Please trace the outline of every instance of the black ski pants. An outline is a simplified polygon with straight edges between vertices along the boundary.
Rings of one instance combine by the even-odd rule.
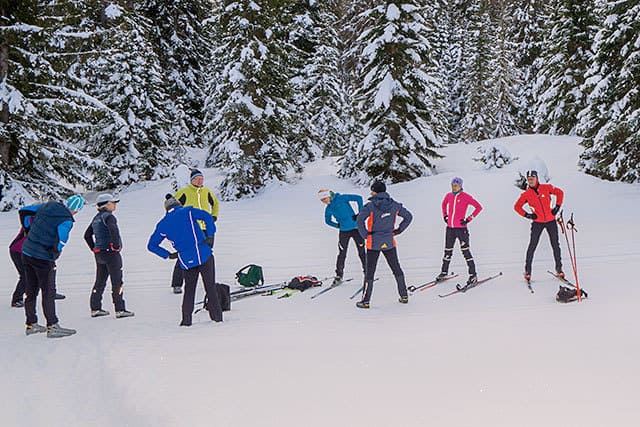
[[[552,219],[552,221],[542,223],[540,222],[532,222],[531,229],[530,239],[526,255],[525,268],[525,272],[530,274],[531,272],[533,257],[542,233],[546,228],[552,248],[554,258],[556,271],[562,270],[561,252],[559,243],[558,228],[556,221]]]
[[[172,276],[171,286],[174,287],[182,287],[184,279],[184,271],[180,266],[179,260],[176,260]]]
[[[184,271],[185,286],[182,307],[182,325],[192,325],[192,314],[194,310],[196,286],[199,274],[202,278],[208,300],[207,307],[211,320],[218,322],[223,321],[222,310],[215,280],[215,264],[213,254],[204,264]]]
[[[18,252],[10,251],[10,255],[11,259],[14,264],[19,276],[17,284],[13,294],[11,303],[22,302],[24,297],[25,289],[25,283],[26,281],[24,271],[24,264],[22,258],[22,253]]]
[[[380,253],[382,252],[386,260],[394,275],[397,284],[398,292],[401,297],[407,297],[407,291],[404,274],[400,265],[396,248],[395,247],[391,249],[382,251],[376,250],[367,250],[366,255],[366,270],[362,301],[369,302],[373,291],[374,278],[378,260]]]
[[[108,278],[110,277],[112,293],[112,300],[116,311],[125,311],[125,302],[123,298],[123,291],[122,268],[123,266],[121,253],[112,251],[95,252],[96,270],[96,277],[90,298],[90,306],[91,310],[98,310],[102,309],[102,299]]]
[[[23,254],[22,261],[23,261],[25,276],[25,290],[26,296],[25,303],[26,325],[37,323],[36,304],[37,295],[42,289],[42,307],[48,326],[58,323],[58,319],[56,315],[55,296],[56,292],[55,275],[55,271],[56,265],[53,261],[37,259]]]
[[[458,228],[446,227],[444,255],[442,262],[441,272],[448,273],[454,247],[456,240],[460,240],[460,247],[468,267],[468,273],[471,275],[476,274],[476,269],[473,257],[470,250],[469,233],[467,228]]]
[[[364,240],[357,229],[347,231],[339,231],[338,248],[338,254],[336,264],[336,276],[343,277],[345,262],[348,248],[349,240],[353,239],[355,243],[362,266],[363,272],[366,270],[366,258]]]

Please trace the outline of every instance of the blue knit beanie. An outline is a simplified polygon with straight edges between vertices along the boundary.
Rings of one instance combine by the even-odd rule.
[[[83,208],[85,201],[82,196],[78,195],[73,195],[66,199],[65,204],[70,211],[79,211]]]

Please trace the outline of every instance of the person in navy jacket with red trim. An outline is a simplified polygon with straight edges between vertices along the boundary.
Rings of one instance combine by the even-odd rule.
[[[180,326],[191,326],[195,299],[195,291],[199,274],[202,278],[208,298],[207,308],[211,319],[220,323],[223,319],[221,306],[215,282],[215,268],[212,250],[216,228],[212,217],[209,212],[189,206],[184,207],[170,194],[166,194],[164,203],[166,214],[158,223],[147,245],[148,250],[165,259],[178,259],[180,267],[184,270],[185,288],[182,306],[182,318]],[[170,252],[159,245],[165,239],[169,240],[176,252]],[[202,221],[205,225],[204,231],[197,222]]]
[[[519,197],[514,206],[515,211],[520,215],[528,219],[532,220],[531,229],[531,234],[526,256],[524,276],[528,282],[531,278],[531,272],[533,257],[541,235],[542,231],[546,229],[548,234],[553,251],[556,272],[559,276],[564,277],[562,269],[561,252],[558,237],[558,229],[556,221],[556,216],[560,209],[564,199],[564,193],[561,189],[550,184],[540,184],[538,178],[538,173],[534,170],[529,170],[526,174],[528,187]],[[552,194],[556,198],[554,208],[551,207],[552,201]],[[523,208],[526,203],[532,212],[526,212]]]

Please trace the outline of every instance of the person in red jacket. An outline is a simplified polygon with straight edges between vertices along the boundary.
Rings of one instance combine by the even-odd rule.
[[[524,276],[526,281],[530,281],[533,256],[539,241],[542,231],[546,228],[553,251],[556,273],[561,277],[565,277],[562,268],[561,253],[558,236],[558,229],[556,221],[556,216],[560,209],[564,198],[564,193],[561,189],[549,184],[539,184],[537,171],[533,170],[529,170],[526,174],[528,187],[519,197],[514,206],[515,211],[520,215],[532,221],[530,239],[526,256]],[[523,208],[526,203],[531,211],[527,212]],[[551,195],[555,196],[555,205],[553,208]]]

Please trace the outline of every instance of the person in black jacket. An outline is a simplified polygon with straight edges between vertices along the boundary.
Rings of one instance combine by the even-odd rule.
[[[400,203],[393,200],[386,191],[386,185],[382,181],[377,181],[372,184],[370,202],[365,205],[359,213],[356,221],[360,235],[364,238],[367,251],[366,256],[366,271],[362,299],[355,305],[360,308],[368,308],[373,289],[374,276],[380,252],[384,255],[395,277],[400,298],[399,302],[405,304],[409,301],[404,274],[400,266],[397,254],[395,236],[401,233],[408,227],[412,220],[412,214]],[[399,215],[403,220],[396,228],[396,219]]]
[[[119,199],[108,193],[99,195],[96,202],[98,212],[84,233],[84,238],[87,244],[94,254],[96,263],[96,277],[90,299],[91,318],[109,315],[108,311],[102,309],[102,298],[108,276],[111,280],[112,290],[112,300],[115,307],[115,318],[133,317],[135,313],[126,310],[123,295],[122,266],[123,266],[121,254],[122,243],[116,218],[113,213],[116,209]]]

